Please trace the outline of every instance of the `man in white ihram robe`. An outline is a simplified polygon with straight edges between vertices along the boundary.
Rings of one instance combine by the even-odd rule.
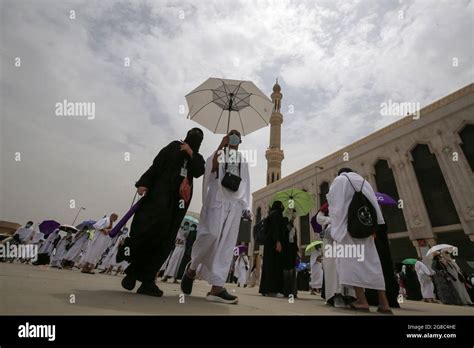
[[[419,258],[415,264],[415,270],[417,274],[418,279],[420,283],[421,287],[422,296],[425,302],[435,302],[434,285],[431,278],[434,274],[434,271],[427,266],[426,266]]]
[[[29,243],[33,235],[34,231],[32,225],[33,227],[33,222],[29,220],[26,225],[21,227],[17,229],[13,235],[14,237],[17,236],[17,237],[22,244],[26,244]]]
[[[190,265],[185,270],[181,284],[182,293],[190,294],[192,290],[192,284],[199,266],[201,266],[198,276],[213,286],[207,296],[205,300],[231,304],[236,304],[238,301],[237,297],[229,294],[224,287],[233,258],[233,251],[237,241],[242,212],[248,209],[250,198],[250,182],[248,164],[237,150],[241,140],[239,131],[232,130],[228,135],[224,137],[217,151],[212,154],[207,160],[203,184],[203,204],[200,216],[200,228],[193,246]],[[233,191],[223,186],[221,182],[226,172],[239,176],[241,181],[237,191]],[[230,148],[229,157],[219,161],[219,150],[225,151]]]
[[[183,225],[179,230],[176,237],[175,243],[175,247],[172,253],[166,268],[164,274],[162,281],[166,282],[170,278],[174,278],[174,282],[177,283],[176,277],[178,272],[178,268],[184,255],[185,249],[185,245],[186,239],[189,233],[189,222],[186,221]]]
[[[311,273],[310,284],[311,292],[318,291],[322,288],[323,278],[322,255],[321,246],[313,250],[310,255],[310,261]]]
[[[111,239],[108,235],[112,228],[113,223],[117,220],[118,216],[115,214],[111,214],[110,217],[105,217],[95,223],[93,226],[96,231],[92,240],[88,246],[85,254],[81,261],[83,265],[81,272],[84,273],[94,274],[93,270],[110,243]]]
[[[62,237],[60,241],[57,243],[55,252],[51,259],[51,267],[56,268],[61,268],[61,262],[63,258],[66,254],[68,250],[67,249],[68,245],[72,242],[72,233],[68,232],[66,236]]]
[[[370,184],[359,175],[348,168],[344,168],[339,171],[338,175],[334,180],[327,195],[329,207],[329,214],[331,221],[331,235],[340,249],[358,251],[361,255],[346,255],[337,258],[336,264],[339,281],[343,286],[354,286],[357,301],[350,304],[352,310],[367,312],[370,309],[364,292],[365,288],[378,290],[379,302],[378,312],[384,314],[392,314],[385,293],[385,284],[380,259],[378,255],[373,237],[357,239],[352,237],[347,230],[348,216],[348,209],[355,192],[353,186],[359,191],[362,186],[362,192],[372,205],[376,212],[378,224],[384,224],[384,220],[373,189]]]
[[[65,255],[63,259],[66,261],[66,265],[63,266],[63,268],[72,269],[81,252],[86,248],[89,241],[88,227],[86,226],[74,236],[73,244],[72,245]]]
[[[234,265],[234,272],[233,274],[237,279],[238,286],[242,285],[244,287],[248,286],[247,285],[247,274],[249,267],[249,261],[248,257],[245,253],[241,253],[237,258]]]

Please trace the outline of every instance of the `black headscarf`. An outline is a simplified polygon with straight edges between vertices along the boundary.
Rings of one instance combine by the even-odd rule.
[[[196,127],[189,130],[185,139],[184,138],[184,142],[188,144],[194,152],[199,152],[199,149],[201,144],[203,140],[203,131],[199,128]]]
[[[282,213],[283,213],[284,209],[283,203],[280,201],[274,201],[271,207],[271,211],[276,211]]]

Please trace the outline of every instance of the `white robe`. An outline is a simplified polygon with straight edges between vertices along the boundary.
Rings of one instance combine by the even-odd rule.
[[[421,286],[422,297],[425,299],[435,299],[434,289],[434,285],[432,281],[430,276],[434,275],[434,271],[432,270],[421,261],[417,261],[415,265],[415,269],[419,281]]]
[[[373,237],[358,239],[352,238],[347,230],[348,209],[355,191],[348,179],[343,175],[347,175],[356,189],[360,190],[364,179],[359,175],[355,173],[343,173],[334,179],[327,196],[329,207],[329,214],[331,221],[331,237],[340,245],[346,249],[346,247],[353,248],[362,251],[363,260],[361,262],[356,255],[347,255],[337,258],[336,265],[340,283],[345,285],[378,290],[385,290],[385,284],[380,260],[375,245]],[[367,180],[364,184],[362,193],[371,203],[376,211],[378,224],[383,224],[384,220],[373,189]]]
[[[73,245],[71,247],[66,254],[65,253],[64,259],[68,261],[73,261],[75,262],[79,256],[82,250],[85,250],[89,241],[89,237],[88,233],[84,231],[81,231],[75,236]]]
[[[24,226],[17,229],[13,236],[18,235],[19,239],[22,243],[28,243],[33,234],[33,228],[31,227],[28,228]]]
[[[186,232],[181,228],[180,228],[177,235],[176,240],[180,240],[182,244],[175,244],[175,247],[172,253],[165,271],[164,276],[176,278],[179,268],[179,266],[184,255],[185,249],[185,243],[188,232]]]
[[[245,285],[247,281],[247,276],[249,261],[248,256],[244,254],[240,254],[237,258],[234,265],[234,275],[238,280],[238,284],[243,285]]]
[[[84,256],[81,260],[82,264],[88,263],[94,265],[98,263],[102,255],[105,251],[111,242],[111,238],[99,230],[107,228],[110,224],[110,220],[109,217],[105,217],[92,226],[96,230],[93,238],[90,242],[88,246]]]
[[[461,272],[459,267],[454,260],[448,258],[447,263],[447,271],[457,280],[453,282],[454,287],[457,292],[458,293],[462,303],[464,305],[472,304],[472,302],[464,284],[460,279],[459,274]]]
[[[45,242],[43,243],[38,252],[40,254],[46,254],[51,255],[54,249],[54,242],[58,236],[59,234],[59,229],[57,229],[55,230],[49,234]]]
[[[107,269],[111,266],[114,267],[118,267],[119,265],[116,261],[116,255],[117,255],[120,244],[127,236],[127,234],[121,234],[115,241],[109,252],[105,258],[104,259],[101,265],[103,269]]]
[[[314,289],[318,289],[322,288],[323,278],[323,270],[322,263],[317,261],[318,256],[322,256],[322,252],[320,248],[317,249],[313,250],[310,256],[311,276],[310,287]]]
[[[58,243],[56,247],[56,251],[51,259],[51,266],[54,266],[59,267],[63,258],[66,254],[67,252],[66,247],[71,240],[72,236],[64,236]]]
[[[197,270],[201,264],[198,276],[214,286],[223,286],[228,276],[233,257],[233,250],[237,242],[242,211],[249,209],[250,195],[250,181],[248,163],[242,160],[240,171],[241,181],[238,191],[234,192],[222,186],[221,181],[224,174],[224,164],[219,162],[218,179],[216,173],[212,173],[212,163],[214,153],[206,160],[206,168],[203,180],[203,204],[200,216],[200,225],[196,240],[193,246],[191,268]]]

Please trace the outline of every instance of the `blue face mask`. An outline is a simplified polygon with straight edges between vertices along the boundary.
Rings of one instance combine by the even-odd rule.
[[[229,136],[229,145],[233,146],[237,146],[240,142],[240,137],[238,136],[239,135],[233,134]]]

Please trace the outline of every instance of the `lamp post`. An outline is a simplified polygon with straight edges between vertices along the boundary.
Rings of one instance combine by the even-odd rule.
[[[80,207],[78,213],[76,215],[74,220],[72,224],[74,227],[75,222],[78,217],[80,212],[82,211],[80,210],[87,210],[83,207]]]

